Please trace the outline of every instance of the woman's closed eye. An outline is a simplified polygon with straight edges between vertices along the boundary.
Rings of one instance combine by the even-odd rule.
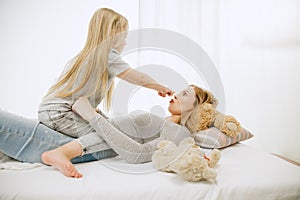
[[[189,92],[187,91],[183,91],[183,96],[188,96],[189,94]]]

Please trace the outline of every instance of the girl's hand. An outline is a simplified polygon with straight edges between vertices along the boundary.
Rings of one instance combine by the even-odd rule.
[[[98,114],[102,115],[104,118],[109,119],[109,117],[98,108],[96,106],[95,110]]]
[[[158,95],[164,97],[166,97],[166,95],[171,96],[174,94],[174,91],[170,90],[172,89],[166,88],[161,89],[163,90],[158,91]]]
[[[81,97],[73,104],[72,109],[72,110],[78,114],[84,119],[88,121],[89,121],[94,118],[96,114],[97,114],[95,110],[91,105],[89,101],[86,97]]]

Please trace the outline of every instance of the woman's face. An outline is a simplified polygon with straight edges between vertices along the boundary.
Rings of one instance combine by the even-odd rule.
[[[196,95],[194,90],[191,86],[182,91],[177,94],[175,94],[173,99],[170,100],[168,109],[171,114],[175,115],[179,115],[185,112],[190,111],[194,109],[194,104],[196,100]]]

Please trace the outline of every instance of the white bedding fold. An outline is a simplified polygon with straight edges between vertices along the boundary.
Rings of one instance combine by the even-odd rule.
[[[0,170],[23,170],[30,169],[42,166],[44,165],[40,163],[25,163],[17,161],[14,159],[0,152]]]

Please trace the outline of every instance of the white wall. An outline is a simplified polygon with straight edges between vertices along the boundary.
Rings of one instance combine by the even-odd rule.
[[[58,1],[44,0],[27,0],[23,1],[13,0],[1,0],[0,5],[0,31],[1,35],[0,40],[0,89],[1,93],[0,102],[0,108],[11,112],[32,118],[36,118],[38,106],[43,96],[59,75],[67,62],[81,50],[86,39],[88,26],[89,21],[96,9],[103,7],[111,8],[125,16],[129,21],[130,29],[138,29],[138,0],[127,0],[125,4],[117,0],[62,0]]]
[[[225,1],[220,1],[220,14],[221,18],[220,25],[220,71],[225,86],[226,94],[227,110],[235,114],[241,121],[244,126],[249,128],[253,132],[255,136],[250,143],[267,151],[281,154],[295,160],[300,161],[300,137],[298,124],[300,121],[300,107],[299,103],[300,99],[300,82],[299,78],[300,72],[300,2],[296,0],[281,0],[277,1],[267,0],[244,1],[234,0],[229,0]]]

